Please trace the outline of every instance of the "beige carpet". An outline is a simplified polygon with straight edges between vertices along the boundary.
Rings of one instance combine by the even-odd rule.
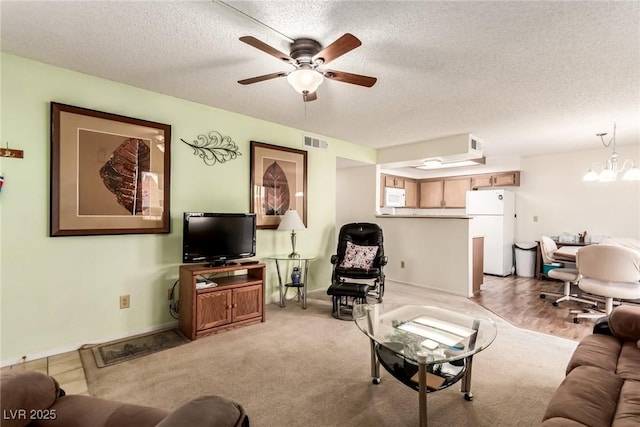
[[[382,369],[382,384],[373,386],[370,379],[369,342],[352,322],[336,320],[330,316],[331,304],[324,291],[311,292],[307,311],[292,301],[283,309],[274,304],[267,305],[267,322],[201,339],[175,348],[109,367],[96,369],[90,350],[82,352],[90,393],[95,396],[170,409],[189,399],[205,394],[219,394],[243,403],[253,426],[418,426],[417,393],[397,381]],[[538,424],[551,396],[564,377],[564,369],[577,342],[517,328],[485,309],[467,299],[404,285],[388,283],[385,302],[433,305],[481,314],[494,319],[498,327],[498,336],[492,345],[474,358],[472,389],[475,399],[471,402],[464,401],[458,385],[428,396],[429,426],[533,426]]]

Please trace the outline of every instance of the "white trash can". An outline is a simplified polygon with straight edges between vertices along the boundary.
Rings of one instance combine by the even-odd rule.
[[[537,243],[533,242],[518,242],[514,244],[515,252],[515,261],[516,275],[522,277],[534,277],[537,247]]]

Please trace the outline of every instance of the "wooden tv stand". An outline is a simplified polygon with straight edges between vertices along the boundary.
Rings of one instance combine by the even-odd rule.
[[[179,328],[182,333],[191,340],[236,328],[265,321],[265,284],[266,280],[265,263],[241,264],[213,267],[202,264],[191,264],[181,265],[179,269]],[[196,289],[196,282],[205,277],[218,285],[200,289]],[[245,270],[245,274],[234,274],[241,270]]]

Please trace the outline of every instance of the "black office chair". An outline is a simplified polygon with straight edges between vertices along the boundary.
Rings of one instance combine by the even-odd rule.
[[[383,269],[389,259],[384,255],[383,236],[382,230],[377,224],[369,223],[352,223],[341,226],[338,239],[337,254],[331,255],[331,263],[333,264],[332,283],[326,293],[332,296],[334,317],[345,320],[350,320],[350,317],[344,317],[340,310],[344,309],[352,310],[354,303],[367,303],[367,296],[375,297],[381,303],[384,294],[385,278]]]

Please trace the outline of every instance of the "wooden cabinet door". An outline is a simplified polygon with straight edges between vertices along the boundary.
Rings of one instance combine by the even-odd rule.
[[[475,189],[485,187],[491,187],[493,183],[493,176],[491,175],[475,175],[471,177],[471,186]]]
[[[221,290],[223,291],[202,292],[197,294],[196,301],[196,330],[199,331],[231,323],[231,302],[232,290]]]
[[[437,180],[432,180],[420,181],[419,186],[419,208],[441,208],[443,201],[443,182],[442,178]]]
[[[396,176],[389,175],[385,175],[384,182],[384,186],[390,188],[401,188],[399,189],[405,188],[404,182],[404,178]]]
[[[466,205],[466,192],[471,189],[471,181],[469,177],[464,178],[453,178],[445,179],[443,184],[444,200],[444,207],[449,208],[464,208]]]
[[[507,173],[495,174],[493,178],[493,186],[519,186],[519,172],[509,172]]]
[[[394,181],[395,177],[387,175],[385,175],[384,178],[384,187],[393,188],[394,188]]]
[[[405,193],[405,207],[412,208],[416,208],[418,205],[417,181],[412,179],[404,179]]]
[[[233,300],[232,304],[233,310],[233,321],[235,322],[262,316],[262,312],[263,308],[262,303],[262,292],[263,290],[262,285],[256,285],[252,286],[248,286],[236,289],[233,290]]]

